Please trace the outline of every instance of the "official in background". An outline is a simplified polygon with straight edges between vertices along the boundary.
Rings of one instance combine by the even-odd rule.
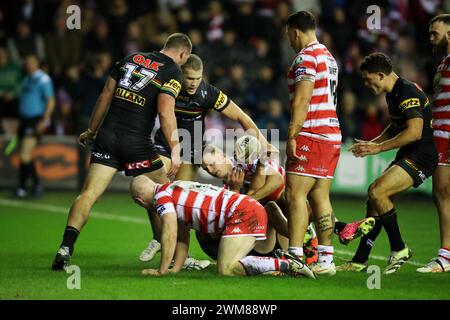
[[[24,64],[26,75],[23,81],[21,90],[19,106],[19,132],[18,130],[20,163],[19,174],[19,184],[14,195],[19,198],[23,198],[27,196],[27,182],[30,177],[32,181],[32,195],[37,197],[42,195],[42,189],[32,156],[32,153],[38,142],[41,135],[51,123],[51,118],[55,105],[54,89],[51,78],[43,70],[39,69],[39,62],[37,57],[33,54],[24,57]]]

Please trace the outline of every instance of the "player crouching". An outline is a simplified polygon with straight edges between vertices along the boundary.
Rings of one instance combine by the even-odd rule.
[[[220,238],[217,262],[217,270],[219,275],[251,275],[272,273],[279,274],[301,275],[311,278],[315,278],[314,274],[302,263],[296,260],[249,256],[246,255],[254,248],[256,241],[262,241],[266,240],[267,216],[265,209],[255,200],[245,195],[241,195],[226,189],[199,183],[184,181],[177,181],[163,185],[156,184],[147,177],[140,176],[133,179],[131,186],[131,193],[134,201],[141,206],[147,208],[154,208],[161,218],[162,225],[161,242],[161,259],[159,269],[146,269],[141,272],[145,275],[163,275],[169,273],[175,273],[180,271],[188,254],[190,227],[201,233]],[[170,268],[172,259],[174,259],[174,267]]]

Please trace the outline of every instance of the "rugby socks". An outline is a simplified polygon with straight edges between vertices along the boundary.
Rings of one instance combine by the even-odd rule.
[[[405,248],[405,245],[402,239],[397,221],[397,214],[395,208],[393,208],[385,214],[380,217],[380,221],[387,233],[391,247],[391,251],[397,252]]]
[[[61,246],[65,246],[69,248],[70,255],[72,255],[74,248],[75,243],[78,237],[80,232],[75,228],[67,225],[63,236],[63,240]]]
[[[375,217],[375,224],[373,228],[367,235],[362,237],[359,244],[358,248],[352,260],[353,262],[360,263],[365,263],[367,262],[372,248],[376,239],[380,233],[382,228],[382,224],[379,217]]]
[[[318,245],[318,263],[324,264],[325,265],[330,265],[332,262],[333,264],[333,258],[334,250],[333,246],[328,246]]]
[[[275,273],[275,272],[279,271],[287,273],[289,272],[289,262],[286,260],[275,258],[267,257],[247,256],[240,260],[240,262],[249,276],[261,274]]]
[[[310,223],[309,227],[311,231],[312,235],[312,238],[316,238],[317,236],[316,232],[314,228],[314,224],[312,223]]]
[[[39,184],[39,177],[38,177],[34,161],[32,161],[28,164],[29,176],[31,177],[33,184],[33,188],[36,188]]]
[[[442,247],[438,252],[438,258],[444,267],[445,266],[450,265],[450,248]]]
[[[20,163],[19,174],[19,188],[24,189],[26,189],[26,183],[29,177],[30,179],[31,177],[33,184],[33,188],[36,188],[39,184],[39,180],[35,166],[34,161],[31,161],[26,163],[22,162]]]
[[[26,164],[22,162],[20,162],[19,175],[19,188],[24,189],[26,188],[26,183],[28,176],[28,164]]]
[[[344,229],[347,224],[347,223],[339,221],[335,221],[335,224],[334,233],[337,235]]]
[[[297,256],[301,261],[303,258],[304,252],[303,247],[289,247],[288,250],[288,252],[295,256]]]

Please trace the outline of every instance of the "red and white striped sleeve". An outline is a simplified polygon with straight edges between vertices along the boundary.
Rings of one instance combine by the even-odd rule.
[[[317,62],[316,58],[311,50],[307,50],[299,53],[296,57],[294,61],[293,67],[294,83],[304,80],[308,81],[315,82],[316,73],[317,67]]]
[[[175,209],[175,205],[172,197],[170,193],[166,190],[161,190],[156,193],[154,197],[156,211],[160,217],[167,213],[176,213]]]

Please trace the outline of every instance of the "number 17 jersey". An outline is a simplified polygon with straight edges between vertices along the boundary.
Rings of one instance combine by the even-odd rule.
[[[110,75],[117,83],[109,111],[103,124],[103,127],[123,132],[131,133],[145,136],[149,136],[153,128],[157,112],[157,102],[159,93],[164,93],[172,96],[176,99],[181,89],[181,80],[182,74],[178,65],[168,56],[160,52],[145,53],[139,52],[128,56],[116,63],[112,70]]]
[[[288,74],[288,82],[291,106],[293,102],[296,83],[300,81],[310,81],[314,83],[314,87],[311,99],[309,103],[307,116],[299,134],[321,142],[334,144],[341,143],[341,133],[339,123],[336,112],[338,75],[338,67],[334,58],[325,46],[317,42],[313,42],[308,45],[299,52],[295,57]]]

